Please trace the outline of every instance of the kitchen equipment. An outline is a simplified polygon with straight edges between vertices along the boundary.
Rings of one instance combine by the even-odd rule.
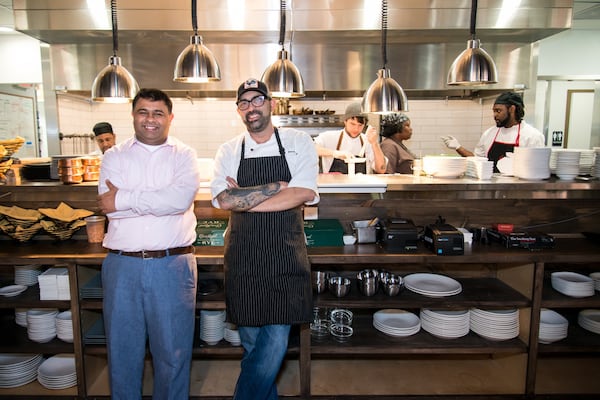
[[[356,174],[355,169],[356,171],[356,164],[361,163],[366,163],[367,158],[359,157],[352,157],[354,158],[349,158],[344,160],[348,165],[348,176],[352,176]]]
[[[381,243],[386,250],[386,251],[403,253],[417,251],[418,237],[417,229],[411,219],[395,218],[387,220],[383,228],[383,239]]]
[[[333,276],[335,277],[330,277],[328,283],[329,291],[337,297],[344,297],[349,293],[350,289],[351,283],[350,279],[340,276]]]
[[[357,281],[359,289],[362,294],[366,296],[372,296],[377,293],[378,287],[378,271],[374,269],[366,269],[357,273]]]
[[[403,288],[404,284],[402,277],[394,274],[388,274],[386,278],[382,285],[385,294],[389,296],[394,296],[398,295]]]
[[[312,271],[311,276],[312,274],[312,282],[313,290],[317,293],[319,294],[325,292],[327,289],[327,282],[329,278],[329,274],[325,272],[321,271]]]
[[[464,238],[461,232],[451,225],[437,222],[439,223],[427,225],[425,229],[423,237],[426,247],[431,248],[436,255],[464,255]]]
[[[377,225],[370,225],[371,220],[359,220],[352,222],[352,229],[354,230],[358,243],[375,243],[377,239],[377,232],[379,228]]]

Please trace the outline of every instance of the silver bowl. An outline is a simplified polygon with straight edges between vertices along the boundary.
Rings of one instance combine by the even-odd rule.
[[[403,288],[404,284],[403,278],[399,276],[394,274],[389,274],[383,284],[383,289],[385,293],[389,296],[394,296],[398,295]]]
[[[337,297],[344,297],[349,293],[350,289],[351,283],[350,279],[340,276],[333,276],[335,277],[330,277],[328,283],[329,291]]]

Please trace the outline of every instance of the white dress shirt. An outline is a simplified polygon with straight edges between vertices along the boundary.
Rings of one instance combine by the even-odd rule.
[[[114,146],[105,153],[102,161],[99,185],[99,194],[109,191],[105,180],[108,180],[119,189],[116,198],[116,212],[108,214],[109,222],[108,230],[103,243],[106,248],[125,251],[156,250],[192,245],[196,238],[195,226],[197,222],[194,212],[194,200],[200,184],[200,179],[196,151],[175,138],[169,137],[166,142],[159,146],[146,146],[133,138]]]

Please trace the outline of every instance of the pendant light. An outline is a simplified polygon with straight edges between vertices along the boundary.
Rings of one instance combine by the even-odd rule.
[[[390,71],[387,67],[387,0],[382,0],[382,22],[381,27],[382,41],[381,45],[383,64],[383,68],[377,71],[377,78],[370,86],[365,93],[362,100],[362,109],[364,113],[386,114],[395,112],[408,111],[407,97],[402,88],[391,76]]]
[[[291,60],[288,59],[288,53],[284,47],[286,19],[286,0],[280,0],[280,37],[279,42],[281,49],[278,53],[278,59],[265,70],[261,79],[267,86],[273,97],[282,98],[296,98],[305,96],[303,79],[298,69]]]
[[[191,0],[192,20],[192,25],[194,33],[190,40],[190,44],[181,52],[176,61],[173,80],[177,82],[194,83],[203,83],[221,80],[220,69],[216,59],[213,54],[202,42],[202,37],[198,35],[197,18],[197,11],[196,0]]]
[[[483,85],[497,83],[497,71],[496,66],[492,58],[484,49],[480,47],[480,40],[475,38],[475,31],[477,7],[477,0],[472,0],[470,28],[471,39],[467,43],[467,49],[462,52],[453,62],[448,73],[447,82],[448,85]]]
[[[91,92],[92,101],[98,102],[119,103],[126,103],[131,101],[135,96],[139,89],[138,85],[135,79],[129,71],[121,65],[121,58],[117,56],[118,46],[118,35],[116,5],[116,0],[111,0],[112,29],[113,45],[113,54],[109,59],[109,65],[102,69],[93,82]]]

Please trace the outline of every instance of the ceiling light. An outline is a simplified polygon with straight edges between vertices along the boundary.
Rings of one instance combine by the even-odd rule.
[[[467,43],[467,49],[462,52],[453,62],[448,73],[447,82],[448,85],[464,85],[468,86],[483,85],[497,83],[497,71],[496,66],[492,58],[484,49],[480,47],[480,41],[475,36],[475,31],[477,7],[477,0],[472,0],[470,32],[471,38]]]
[[[387,5],[387,0],[382,0],[382,41],[381,46],[382,52],[383,68],[377,71],[377,78],[370,86],[365,93],[362,100],[362,108],[363,112],[367,113],[386,114],[395,112],[408,111],[407,97],[402,88],[391,76],[390,71],[387,67]]]
[[[126,103],[131,101],[135,96],[139,89],[137,82],[129,71],[121,65],[121,58],[117,56],[118,46],[118,35],[116,5],[116,0],[111,0],[112,29],[113,43],[113,55],[109,59],[109,65],[102,69],[93,81],[91,93],[92,101],[98,102],[121,103]]]
[[[265,70],[261,79],[267,86],[273,97],[283,98],[296,97],[303,97],[305,96],[303,79],[298,69],[288,57],[288,53],[284,47],[285,34],[286,4],[286,0],[280,0],[280,38],[279,43],[282,47],[278,54],[278,59]]]
[[[198,35],[196,3],[196,0],[191,0],[192,18],[192,24],[194,33],[190,40],[190,44],[181,52],[177,59],[174,71],[174,76],[173,80],[177,82],[194,83],[204,83],[214,81],[221,81],[220,69],[217,61],[213,54],[202,42],[202,37]]]

